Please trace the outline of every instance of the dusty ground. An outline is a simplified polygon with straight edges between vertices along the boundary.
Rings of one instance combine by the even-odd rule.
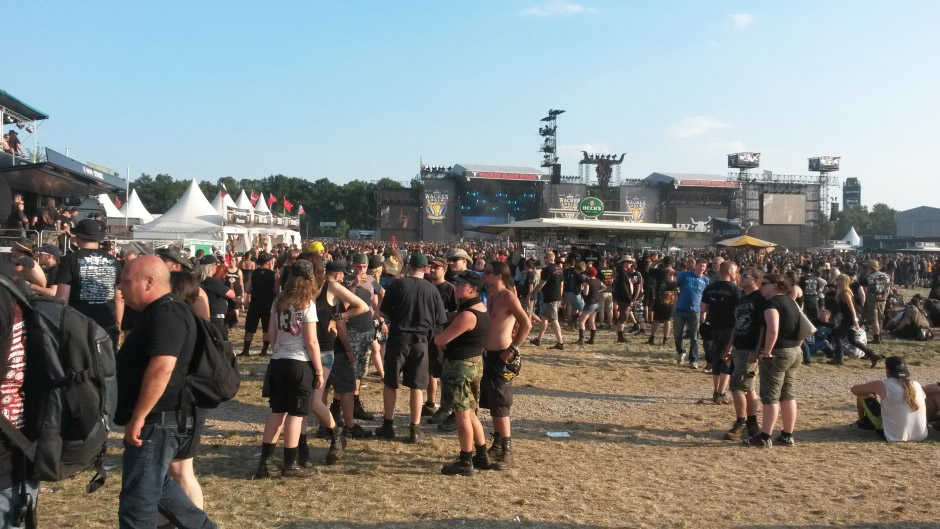
[[[695,403],[711,395],[711,377],[676,365],[671,346],[649,346],[634,337],[626,347],[615,344],[613,331],[598,331],[599,344],[557,351],[529,346],[523,349],[526,363],[516,385],[513,430],[517,467],[509,473],[480,472],[473,478],[441,476],[439,467],[457,454],[456,436],[428,428],[430,440],[419,446],[383,441],[351,441],[346,458],[333,467],[317,466],[311,479],[251,481],[260,451],[261,427],[268,410],[259,393],[265,363],[256,357],[242,363],[244,380],[239,398],[212,412],[196,466],[210,516],[227,528],[518,527],[733,527],[737,528],[820,527],[934,528],[940,526],[937,477],[940,473],[940,435],[932,430],[929,442],[890,445],[846,426],[855,419],[855,404],[847,389],[853,384],[882,377],[884,369],[870,370],[866,362],[849,360],[841,369],[819,362],[798,370],[799,417],[794,448],[748,449],[720,439],[733,420],[733,407]],[[43,527],[115,527],[120,485],[120,433],[114,433],[108,463],[116,465],[105,488],[89,496],[83,492],[89,473],[64,482],[48,484],[40,500]],[[890,342],[875,349],[881,353],[907,356],[915,378],[925,383],[940,380],[939,343]],[[366,408],[377,412],[381,406],[381,385],[370,379],[362,392]],[[400,435],[407,432],[402,392],[395,421]],[[323,460],[327,441],[312,440],[315,459]],[[550,431],[569,431],[571,439],[553,440],[545,435]],[[566,331],[565,340],[572,343],[577,337]]]

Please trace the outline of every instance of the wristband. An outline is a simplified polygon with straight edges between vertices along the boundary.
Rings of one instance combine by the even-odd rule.
[[[319,373],[315,373],[315,376],[323,376],[323,372],[317,372]]]

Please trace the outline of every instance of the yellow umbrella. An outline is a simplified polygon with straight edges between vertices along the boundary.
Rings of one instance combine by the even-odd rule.
[[[736,247],[768,248],[773,248],[777,244],[755,238],[748,235],[743,235],[741,236],[717,242],[715,246]]]

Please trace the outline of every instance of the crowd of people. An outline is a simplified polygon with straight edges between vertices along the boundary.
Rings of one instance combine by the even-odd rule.
[[[73,243],[69,251],[23,237],[14,243],[10,268],[3,271],[37,294],[59,296],[106,330],[117,351],[118,402],[114,422],[124,427],[120,527],[216,527],[202,509],[202,494],[193,466],[207,415],[186,397],[186,373],[196,350],[196,316],[212,324],[228,339],[231,328],[243,325],[244,339],[238,357],[269,357],[262,390],[270,405],[254,479],[308,477],[312,464],[307,431],[329,442],[324,465],[342,460],[351,441],[399,438],[393,417],[400,386],[408,388],[406,443],[422,443],[425,425],[457,434],[456,458],[441,467],[443,475],[469,475],[481,470],[505,471],[515,466],[511,424],[514,380],[522,368],[521,348],[550,346],[559,350],[595,344],[598,332],[608,331],[618,347],[629,347],[627,335],[648,335],[649,346],[674,346],[676,364],[711,374],[713,403],[734,405],[734,423],[723,438],[757,448],[794,444],[797,415],[796,379],[799,368],[825,356],[828,364],[843,365],[848,358],[864,358],[872,369],[883,363],[886,376],[848,389],[859,403],[854,428],[873,431],[888,441],[922,441],[940,406],[940,385],[915,382],[904,358],[878,354],[887,332],[898,339],[929,340],[933,302],[940,303],[940,271],[932,258],[914,259],[900,255],[776,252],[770,255],[698,251],[669,254],[597,247],[536,249],[489,243],[394,243],[375,241],[313,242],[300,248],[283,245],[240,252],[217,247],[191,255],[171,246],[145,256],[107,243],[104,223],[88,218],[68,227]],[[10,526],[25,490],[39,490],[28,472],[14,471],[22,457],[12,445],[0,441],[0,505]],[[0,289],[0,342],[5,373],[24,370],[22,313],[14,299]],[[371,430],[362,425],[378,419],[359,399],[362,381],[370,372],[383,381],[381,425]],[[2,413],[16,425],[25,396],[15,377],[6,376],[2,392],[19,396],[16,409],[4,401]],[[489,410],[493,426],[490,446],[477,408]],[[931,287],[929,292],[904,301],[900,287]],[[565,344],[563,326],[578,333],[577,343]],[[282,465],[272,462],[278,440],[283,444]],[[772,436],[779,416],[783,425],[779,436]]]

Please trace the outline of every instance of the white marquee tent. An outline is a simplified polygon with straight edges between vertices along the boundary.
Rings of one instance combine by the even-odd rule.
[[[243,189],[235,202],[235,207],[238,209],[247,211],[250,215],[254,213],[254,209],[247,195]]]
[[[169,209],[156,220],[134,227],[133,234],[135,240],[191,241],[195,244],[213,244],[220,245],[224,239],[223,218],[212,206],[201,191],[194,178],[188,187],[176,204]]]
[[[154,216],[150,214],[140,199],[136,189],[132,189],[127,202],[121,208],[121,213],[129,219],[138,219],[140,224],[147,223],[154,220]]]
[[[238,207],[229,194],[219,191],[215,198],[211,204],[218,213],[225,218],[228,219],[228,209],[239,209]]]
[[[857,247],[861,246],[861,239],[854,227],[851,227],[849,231],[846,235],[841,241],[848,242],[851,247]]]

